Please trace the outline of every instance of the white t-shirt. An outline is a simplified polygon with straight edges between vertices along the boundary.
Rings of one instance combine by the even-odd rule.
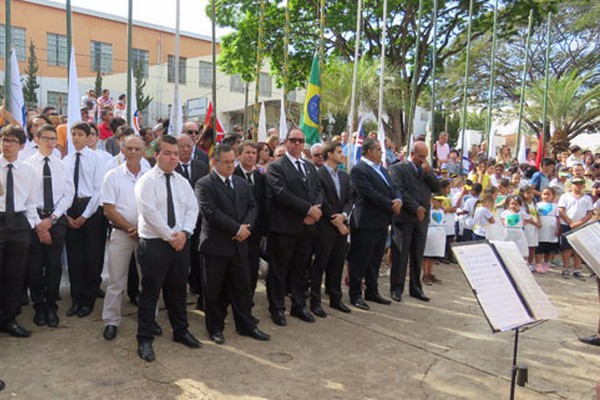
[[[473,227],[473,218],[475,210],[475,207],[479,198],[477,197],[471,197],[464,201],[464,205],[460,208],[468,213],[464,215],[464,227],[468,229],[472,229]]]
[[[489,219],[494,217],[493,213],[486,207],[482,206],[476,208],[473,219],[473,232],[478,235],[485,237],[486,235],[486,226],[490,224]]]
[[[526,220],[530,220],[531,216],[526,212],[522,209],[517,212],[516,213],[508,209],[503,211],[500,216],[504,222],[506,228],[523,228]]]
[[[441,209],[433,209],[433,207],[430,211],[430,221],[429,225],[432,226],[444,226],[444,211]]]
[[[589,211],[593,211],[593,206],[592,201],[590,197],[586,195],[582,195],[580,198],[576,198],[572,193],[568,192],[560,196],[558,203],[558,208],[564,208],[566,215],[572,220],[576,222],[582,220]],[[561,225],[568,225],[565,221],[561,219]]]
[[[558,209],[556,204],[552,203],[542,202],[538,202],[536,206],[538,211],[539,219],[541,223],[541,227],[539,229],[539,242],[545,242],[554,243],[558,242],[558,238],[556,235],[557,226]]]

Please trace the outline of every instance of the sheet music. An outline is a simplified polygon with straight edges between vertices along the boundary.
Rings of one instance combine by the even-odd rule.
[[[535,321],[529,315],[521,300],[516,292],[496,254],[488,243],[475,243],[477,244],[454,246],[453,251],[470,285],[473,289],[478,300],[491,326],[493,331],[506,331]]]
[[[537,283],[529,269],[518,248],[514,242],[496,241],[490,242],[495,246],[518,289],[528,306],[536,320],[558,319],[558,313],[544,292]]]
[[[567,235],[567,239],[574,249],[584,260],[586,264],[595,274],[599,276],[600,268],[600,223],[593,223]]]

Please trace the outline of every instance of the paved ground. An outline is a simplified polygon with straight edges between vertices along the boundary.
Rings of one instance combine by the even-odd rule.
[[[148,364],[137,358],[135,335],[136,323],[135,308],[128,303],[124,308],[125,315],[117,339],[109,343],[102,339],[101,302],[92,316],[84,319],[64,317],[67,300],[61,303],[61,325],[58,329],[38,328],[32,323],[32,307],[25,307],[19,321],[34,331],[30,339],[16,339],[0,333],[0,378],[7,382],[7,388],[0,395],[0,399],[181,399],[506,399],[509,395],[513,333],[492,334],[458,267],[438,265],[435,272],[445,283],[426,288],[433,301],[424,304],[409,297],[390,306],[373,304],[369,313],[354,309],[350,315],[326,308],[330,316],[311,325],[288,316],[288,327],[276,327],[268,318],[264,291],[257,294],[256,316],[262,320],[260,327],[272,335],[272,341],[265,343],[238,336],[229,322],[225,331],[226,345],[218,346],[207,340],[202,313],[189,308],[190,330],[205,343],[203,348],[193,351],[171,341],[166,314],[162,309],[158,318],[166,334],[154,342],[158,361]],[[600,348],[584,345],[576,339],[594,332],[599,312],[595,283],[591,278],[585,282],[561,279],[557,270],[536,278],[559,311],[560,319],[542,324],[520,335],[519,362],[529,366],[529,383],[525,388],[517,387],[516,399],[594,399],[594,387],[600,376]],[[387,294],[387,278],[381,278],[382,292]]]

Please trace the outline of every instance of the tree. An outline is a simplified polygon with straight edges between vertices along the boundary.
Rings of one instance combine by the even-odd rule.
[[[138,64],[133,70],[135,82],[136,95],[137,107],[140,112],[145,110],[153,100],[152,96],[146,95],[145,96],[143,91],[147,83],[147,82],[143,77],[143,70],[142,65]]]
[[[39,68],[34,44],[31,40],[29,48],[29,56],[27,62],[27,66],[25,70],[26,76],[25,83],[23,87],[23,95],[25,103],[27,108],[31,108],[36,109],[38,105],[38,100],[36,91],[39,87],[36,74],[37,74]]]
[[[415,49],[418,1],[414,0],[389,0],[388,8],[386,58],[391,66],[398,71],[395,84],[396,90],[386,93],[386,98],[393,97],[401,101],[401,106],[385,109],[388,116],[387,128],[393,132],[392,138],[403,143],[413,125],[408,122],[407,112],[410,107],[410,90],[413,79],[417,79],[417,98],[429,83],[431,72],[430,63],[432,39],[432,3],[425,2],[421,27],[419,34],[419,57],[415,59]],[[227,74],[240,74],[246,82],[255,78],[259,7],[257,0],[212,0],[217,2],[217,22],[220,26],[233,28],[234,32],[222,37],[219,65]],[[318,9],[320,4],[319,0],[290,0],[290,40],[292,49],[288,76],[289,88],[302,87],[309,73],[312,56],[319,43]],[[340,58],[346,62],[353,61],[356,42],[355,32],[357,5],[356,0],[339,0],[329,3],[326,12],[325,52],[328,58]],[[466,38],[465,34],[469,0],[449,1],[441,0],[438,20],[437,65],[441,67],[448,58],[464,52]],[[264,56],[269,58],[272,73],[278,77],[278,85],[282,82],[284,49],[284,9],[278,6],[278,2],[268,2],[265,7],[265,31]],[[363,37],[361,41],[362,57],[371,60],[379,59],[381,51],[382,1],[366,0],[363,12]],[[523,24],[527,19],[529,8],[535,8],[536,23],[541,22],[547,3],[535,0],[505,0],[503,16],[500,22],[502,32],[509,38],[515,31],[515,27]],[[489,1],[476,0],[473,30],[473,38],[478,38],[491,29],[491,17]],[[324,93],[329,89],[324,85]]]
[[[98,71],[96,76],[95,83],[95,92],[98,97],[101,96],[103,88],[103,79],[102,75],[100,71]]]

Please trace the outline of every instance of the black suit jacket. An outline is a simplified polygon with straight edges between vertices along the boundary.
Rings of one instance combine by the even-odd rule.
[[[201,162],[207,165],[208,166],[210,162],[208,154],[205,151],[195,147],[192,154],[193,160]]]
[[[439,180],[431,173],[425,173],[420,169],[416,171],[413,163],[405,159],[405,161],[395,164],[390,167],[390,174],[394,183],[399,189],[403,197],[403,204],[401,210],[400,215],[395,218],[396,221],[409,222],[418,222],[416,215],[417,209],[421,206],[425,208],[429,214],[431,199],[431,194],[441,191]],[[429,221],[428,214],[424,221]]]
[[[209,174],[209,168],[207,164],[195,160],[191,160],[190,167],[191,165],[191,180],[190,185],[191,183],[192,188],[195,188],[196,182],[201,178]],[[176,172],[183,175],[183,168],[180,162],[175,169]]]
[[[377,230],[386,228],[391,224],[393,211],[392,210],[392,200],[397,198],[402,200],[402,195],[391,179],[385,168],[381,167],[382,171],[388,182],[387,184],[383,179],[373,168],[362,160],[351,169],[350,176],[350,180],[353,188],[357,196],[356,202],[351,217],[351,228]]]
[[[233,191],[227,188],[219,176],[214,172],[200,179],[196,184],[195,191],[203,217],[199,249],[202,254],[225,257],[230,257],[236,254],[247,255],[248,251],[247,240],[240,243],[232,239],[238,232],[242,224],[249,224],[252,232],[257,218],[257,209],[250,185],[245,180],[235,175],[231,177],[234,185]]]
[[[318,224],[318,234],[338,235],[340,233],[335,226],[329,222],[332,215],[342,213],[350,214],[353,205],[352,190],[349,177],[347,172],[338,169],[337,173],[340,183],[340,197],[338,197],[333,179],[327,168],[324,166],[318,170],[318,174],[323,191],[323,198],[322,209],[323,215]]]
[[[285,155],[268,166],[267,183],[269,200],[268,231],[273,233],[294,234],[301,234],[307,229],[314,229],[315,225],[305,226],[303,221],[312,205],[322,204],[323,194],[316,168],[310,162],[303,162],[307,177],[302,177],[296,166]]]
[[[263,174],[256,170],[253,170],[252,175],[254,183],[251,187],[258,209],[258,214],[253,235],[258,235],[262,236],[266,233],[267,221],[267,185],[266,178]],[[243,178],[243,179],[247,179],[239,165],[234,169],[234,174]]]

